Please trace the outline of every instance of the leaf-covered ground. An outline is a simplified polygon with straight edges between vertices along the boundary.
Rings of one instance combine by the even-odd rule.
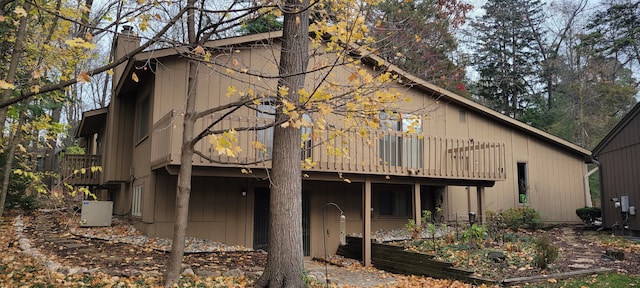
[[[20,232],[14,226],[15,212],[8,212],[2,219],[0,226],[0,287],[160,287],[162,283],[162,276],[168,254],[152,245],[143,246],[123,243],[115,240],[102,240],[78,236],[71,233],[69,218],[49,215],[54,221],[44,223],[41,219],[43,215],[39,212],[20,217],[24,224]],[[193,253],[185,256],[184,263],[190,271],[182,276],[180,287],[251,287],[253,282],[263,269],[266,259],[266,254],[261,252],[235,251]],[[329,274],[331,287],[412,287],[472,287],[470,285],[457,281],[390,274],[370,267],[363,267],[356,262],[344,267],[331,267]],[[116,225],[107,229],[114,234],[123,234],[130,233],[126,226]],[[40,253],[40,257],[28,256],[24,249],[24,240],[29,240],[29,246]],[[312,287],[325,287],[325,283],[310,283]],[[325,267],[321,266],[317,271],[324,271]]]
[[[453,263],[456,267],[474,270],[476,277],[500,281],[505,279],[543,275],[601,268],[608,268],[617,273],[640,276],[640,244],[618,236],[614,236],[606,231],[596,231],[591,227],[581,226],[559,226],[543,230],[530,231],[524,230],[513,231],[508,229],[502,232],[499,241],[492,239],[486,239],[469,245],[469,241],[437,240],[435,248],[431,239],[405,241],[397,244],[406,245],[409,249],[437,255],[437,259]],[[536,267],[534,260],[536,254],[535,239],[543,236],[548,237],[553,245],[558,248],[558,258],[543,269]],[[495,261],[488,256],[489,251],[496,251],[504,254],[506,258],[502,261]],[[617,251],[623,253],[625,259],[613,259],[606,255],[606,251]]]

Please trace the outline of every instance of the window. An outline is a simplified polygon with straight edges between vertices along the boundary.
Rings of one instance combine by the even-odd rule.
[[[403,166],[411,168],[421,168],[423,165],[423,140],[418,138],[418,134],[422,132],[422,123],[420,118],[414,115],[409,114],[399,115],[391,115],[383,111],[380,115],[382,130],[392,132],[380,138],[379,149],[379,155],[382,165],[399,166]],[[402,132],[402,135],[396,132]]]
[[[136,111],[136,138],[136,142],[141,142],[144,138],[148,136],[149,128],[149,121],[150,115],[149,111],[150,101],[150,97],[146,96],[137,104]]]
[[[459,122],[462,123],[466,123],[467,113],[465,110],[459,110]]]
[[[257,131],[257,141],[261,143],[266,146],[266,151],[260,150],[258,153],[259,158],[270,158],[272,154],[273,148],[273,140],[274,128],[270,126],[269,128],[263,129]],[[275,102],[268,100],[263,102],[257,106],[258,114],[257,112],[257,117],[262,119],[263,125],[258,126],[261,127],[272,125],[275,118]]]
[[[528,188],[527,165],[526,163],[518,162],[517,165],[517,169],[518,191],[518,200],[520,204],[526,204],[528,201]]]
[[[142,185],[138,185],[133,187],[132,208],[132,216],[137,217],[141,217],[142,215],[142,199],[143,187]]]
[[[386,216],[409,217],[411,216],[411,200],[412,198],[410,190],[402,189],[397,189],[386,187],[377,192],[377,211],[379,216]]]

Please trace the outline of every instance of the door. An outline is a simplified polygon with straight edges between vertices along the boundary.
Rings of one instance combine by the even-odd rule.
[[[270,192],[269,188],[255,188],[254,207],[254,215],[253,242],[253,246],[254,250],[259,250],[268,251],[269,235],[269,214]]]
[[[254,200],[254,215],[253,246],[254,250],[259,250],[268,251],[269,237],[269,214],[270,192],[269,188],[256,188]],[[310,256],[310,193],[309,191],[304,191],[302,198],[302,211],[303,245],[303,250],[304,256]]]
[[[310,191],[303,191],[302,200],[302,211],[303,245],[303,250],[304,256],[310,256],[310,198]]]

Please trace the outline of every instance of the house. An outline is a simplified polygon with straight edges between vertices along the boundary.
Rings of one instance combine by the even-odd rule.
[[[601,203],[603,226],[607,228],[616,228],[618,233],[622,232],[636,236],[640,233],[640,215],[637,215],[637,209],[640,205],[640,160],[640,103],[635,105],[593,150],[592,155],[597,161],[600,173]],[[623,231],[622,228],[628,229],[631,231]]]
[[[305,256],[321,256],[326,251],[335,251],[339,243],[340,213],[328,203],[336,203],[346,217],[346,234],[364,234],[364,263],[370,263],[370,233],[380,229],[402,228],[410,218],[419,222],[422,210],[441,211],[437,218],[444,221],[466,221],[470,211],[485,215],[486,211],[528,206],[538,209],[547,222],[564,223],[579,222],[574,209],[586,206],[590,199],[583,180],[590,151],[522,123],[412,76],[391,65],[383,64],[403,78],[403,84],[397,86],[413,100],[398,108],[400,112],[413,111],[417,107],[429,107],[428,117],[419,121],[419,136],[403,133],[401,120],[394,122],[397,131],[373,131],[371,140],[349,134],[334,142],[349,154],[344,157],[329,153],[321,146],[309,145],[306,157],[311,157],[317,165],[305,168],[303,183],[303,231]],[[114,214],[130,216],[138,229],[150,236],[168,237],[172,236],[182,125],[182,114],[187,88],[187,66],[179,48],[154,50],[141,53],[117,68],[111,102],[108,108],[85,112],[77,135],[88,139],[104,170],[99,179],[100,195],[114,201]],[[194,167],[188,231],[189,235],[267,251],[269,182],[267,178],[270,161],[249,145],[257,139],[269,146],[269,131],[257,130],[238,137],[243,152],[235,158],[220,156],[204,142],[195,148],[204,153],[193,157]],[[273,57],[279,48],[278,33],[266,33],[211,41],[206,46],[221,51],[233,51],[233,58],[243,65],[278,71]],[[197,106],[199,110],[226,104],[229,84],[244,90],[254,86],[250,79],[231,77],[218,66],[204,66],[200,69]],[[273,120],[257,111],[241,109],[215,125],[221,129],[243,126],[256,126]],[[122,35],[117,43],[119,54],[129,51],[140,43],[134,36]],[[196,131],[212,123],[213,116],[196,122]],[[384,63],[374,56],[368,56],[362,63]],[[220,52],[215,61],[231,61],[230,56]],[[325,139],[338,136],[323,135]],[[349,73],[336,69],[335,73]]]

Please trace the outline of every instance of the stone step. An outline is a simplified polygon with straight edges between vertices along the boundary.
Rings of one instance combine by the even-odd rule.
[[[570,268],[576,270],[588,269],[592,268],[592,265],[586,264],[572,264],[567,266]]]
[[[61,245],[69,249],[79,248],[83,248],[88,247],[86,244],[80,243],[66,243],[68,244],[63,244]]]

